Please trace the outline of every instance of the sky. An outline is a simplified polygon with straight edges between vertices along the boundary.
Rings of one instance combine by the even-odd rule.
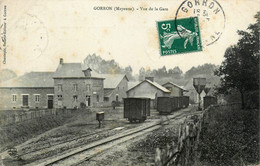
[[[87,1],[83,0],[29,0],[19,1],[3,0],[0,4],[2,10],[6,5],[6,38],[7,50],[6,57],[7,63],[3,65],[3,52],[1,52],[1,60],[0,69],[10,69],[21,75],[26,72],[37,71],[55,71],[58,65],[60,58],[63,58],[65,63],[82,62],[87,55],[95,53],[104,59],[109,60],[113,59],[123,67],[131,65],[136,74],[141,67],[148,69],[156,69],[164,66],[168,69],[177,66],[185,72],[192,67],[208,63],[219,65],[223,60],[224,53],[227,47],[236,43],[238,39],[237,30],[245,30],[249,24],[255,22],[254,16],[257,12],[260,6],[260,1],[252,0],[219,0],[217,1],[222,7],[225,14],[225,27],[218,41],[209,46],[205,46],[201,52],[188,53],[175,55],[160,56],[157,27],[156,26],[156,21],[166,20],[175,18],[176,11],[183,1],[179,0],[166,1],[146,0],[130,1],[126,0],[118,1],[91,0]],[[136,9],[142,7],[158,7],[167,8],[169,11],[118,11],[94,10],[94,8],[99,6],[124,7],[133,7]],[[206,25],[201,25],[201,31],[212,28],[218,28],[214,21]],[[206,30],[202,37],[207,35]],[[1,19],[1,26],[4,20]],[[3,9],[0,14],[3,15]]]

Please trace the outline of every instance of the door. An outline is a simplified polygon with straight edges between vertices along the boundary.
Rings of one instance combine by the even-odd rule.
[[[52,109],[53,107],[53,96],[52,95],[48,95],[48,109]]]
[[[116,99],[117,103],[119,100],[119,96],[120,95],[116,94]]]
[[[91,96],[86,96],[86,101],[85,99],[86,103],[86,106],[90,106],[91,104]]]
[[[28,106],[28,95],[23,95],[23,106]]]

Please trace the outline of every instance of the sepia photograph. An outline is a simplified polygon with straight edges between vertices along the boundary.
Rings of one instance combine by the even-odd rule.
[[[0,0],[0,166],[130,166],[260,166],[260,155],[259,72],[260,0],[254,0],[114,0]]]

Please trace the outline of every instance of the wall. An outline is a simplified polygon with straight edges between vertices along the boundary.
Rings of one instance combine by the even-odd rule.
[[[57,79],[58,78],[54,79],[54,89],[55,93],[54,100],[54,104],[55,108],[59,108],[58,101],[58,95],[62,95],[62,107],[70,108],[79,107],[80,107],[80,103],[82,103],[86,104],[86,95],[91,96],[91,101],[90,99],[91,105],[89,106],[102,106],[104,97],[104,92],[103,87],[104,87],[103,83],[103,79],[85,78],[81,78]],[[62,84],[62,91],[58,91],[58,84]],[[77,102],[74,102],[73,96],[77,94]],[[90,83],[90,91],[87,91],[87,87],[85,86]],[[74,90],[73,84],[77,84],[77,91]],[[99,101],[97,101],[97,94],[99,97]]]
[[[0,126],[4,126],[13,124],[21,122],[26,121],[43,117],[48,116],[63,116],[70,115],[73,111],[77,111],[78,110],[66,109],[38,109],[40,110],[26,111],[21,111],[23,110],[18,111],[18,110],[14,113],[0,114]]]
[[[110,97],[109,96],[109,101],[106,101],[111,104],[112,101],[116,101],[116,95],[118,95],[118,101],[123,102],[123,98],[126,98],[127,97],[127,93],[126,92],[128,89],[128,81],[126,77],[124,77],[120,82],[116,88],[114,89],[113,90],[113,91]]]
[[[163,85],[164,87],[171,91],[171,94],[169,95],[174,96],[183,96],[183,90],[169,83],[167,83]]]
[[[0,88],[0,109],[3,110],[13,109],[13,107],[20,108],[22,107],[22,94],[29,94],[28,98],[28,102],[29,108],[37,108],[35,107],[42,108],[47,108],[48,103],[47,98],[47,94],[54,94],[54,88]],[[17,95],[17,99],[16,102],[13,102],[12,99],[12,94],[16,94]],[[40,94],[39,102],[36,102],[35,99],[35,95],[33,94]]]

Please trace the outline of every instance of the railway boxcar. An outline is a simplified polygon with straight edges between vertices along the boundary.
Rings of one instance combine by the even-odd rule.
[[[124,98],[124,118],[127,118],[130,122],[130,123],[138,121],[141,122],[145,121],[147,118],[147,116],[150,116],[150,99],[148,98]]]
[[[183,107],[183,102],[182,101],[183,97],[181,95],[179,98],[179,109],[182,109]]]
[[[171,97],[171,107],[172,111],[174,111],[178,110],[178,101],[179,101],[178,97]]]
[[[187,108],[189,105],[189,96],[184,96],[183,95],[182,100],[183,107]]]
[[[172,103],[171,103],[172,101],[170,97],[158,97],[157,100],[157,111],[161,114],[170,114],[172,111]]]
[[[180,102],[181,98],[182,97],[177,97],[177,110],[181,109],[181,100]]]

